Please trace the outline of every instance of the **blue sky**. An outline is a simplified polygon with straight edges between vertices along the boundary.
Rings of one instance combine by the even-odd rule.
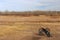
[[[3,11],[7,10],[12,11],[31,11],[34,10],[32,11],[37,10],[52,10],[56,11],[54,10],[60,11],[60,0],[0,0],[0,11]]]

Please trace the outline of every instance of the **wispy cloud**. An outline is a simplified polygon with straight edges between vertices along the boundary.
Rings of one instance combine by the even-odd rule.
[[[0,0],[0,10],[2,11],[6,10],[15,11],[23,11],[36,10],[60,10],[60,0]]]

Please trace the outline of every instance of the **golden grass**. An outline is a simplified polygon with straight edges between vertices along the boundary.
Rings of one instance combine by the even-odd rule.
[[[60,37],[60,22],[56,22],[56,23],[55,22],[33,22],[34,20],[36,21],[42,20],[45,21],[47,19],[51,20],[51,18],[50,17],[46,17],[46,16],[38,16],[39,17],[31,16],[31,17],[16,17],[16,18],[15,17],[12,17],[12,19],[14,18],[16,20],[16,22],[14,20],[10,20],[11,23],[10,23],[7,21],[9,17],[11,19],[11,17],[10,16],[6,18],[3,18],[0,16],[0,18],[1,18],[0,21],[1,21],[1,19],[4,21],[6,21],[6,22],[3,22],[3,23],[2,22],[0,23],[0,40],[32,40],[32,39],[36,32],[37,33],[39,28],[41,28],[41,26],[47,27],[50,28],[51,31],[51,34],[53,34],[53,36],[51,40],[53,40],[53,39],[56,40],[56,38],[60,40],[59,36]],[[42,37],[42,39],[39,40],[48,40],[45,35],[45,37]],[[57,20],[58,21],[59,20],[60,21],[60,18],[58,19],[57,17],[56,19],[52,19],[52,20]],[[28,20],[28,22],[23,22],[23,21],[27,21]],[[20,22],[20,18],[22,22]],[[29,21],[32,21],[32,22],[29,22]],[[13,23],[13,21],[15,22]],[[5,20],[2,19],[5,19]],[[41,18],[39,19],[39,18]],[[45,18],[44,18],[45,17]],[[7,19],[7,20],[6,19]],[[35,20],[36,19],[36,20]],[[45,19],[45,20],[44,19]],[[23,20],[23,21],[22,21]],[[17,21],[18,21],[18,22]],[[7,22],[8,22],[8,23]],[[5,25],[4,25],[5,24]],[[44,39],[43,39],[44,38]],[[46,39],[45,38],[46,38]]]

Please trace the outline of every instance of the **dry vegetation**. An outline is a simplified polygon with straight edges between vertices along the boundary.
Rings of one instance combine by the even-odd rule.
[[[59,14],[60,12],[57,12],[57,15],[56,12],[52,12],[52,13],[49,11],[49,14],[46,14],[46,12],[38,11],[37,12],[6,12],[6,13],[3,13],[2,11],[0,15],[0,40],[60,40],[60,14]],[[52,37],[48,38],[48,37],[46,37],[46,35],[42,36],[35,35],[35,33],[37,33],[39,28],[41,28],[41,26],[47,27],[50,28],[51,31]],[[15,15],[14,13],[16,13]],[[3,14],[2,14],[3,13]],[[52,14],[53,13],[53,14]]]

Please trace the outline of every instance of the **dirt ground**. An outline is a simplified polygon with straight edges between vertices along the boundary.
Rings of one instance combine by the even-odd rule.
[[[0,16],[1,19],[0,19],[0,40],[60,40],[60,22],[55,22],[55,21],[60,21],[60,17],[55,19],[55,18],[53,19],[49,17],[49,18],[45,17],[45,20],[43,20],[44,19],[44,16],[43,17],[30,17],[29,19],[28,17],[16,17],[17,18],[13,17],[12,19],[10,17],[5,17],[5,18],[4,17]],[[45,27],[48,27],[49,28],[52,36],[52,37],[48,37],[46,35],[40,36],[39,35],[36,35],[37,32],[37,33],[39,28],[41,28],[42,25],[45,28]],[[47,21],[47,20],[50,21],[51,20],[52,22],[43,22],[43,21]],[[55,20],[54,22],[52,20]],[[39,21],[41,19],[41,21]],[[26,21],[25,23],[24,21]],[[35,22],[33,22],[34,20]],[[39,22],[37,22],[38,20]],[[41,18],[39,19],[39,18]],[[8,18],[9,18],[9,19]],[[13,19],[14,18],[14,19]],[[30,20],[29,20],[30,19]],[[35,20],[36,19],[36,20]],[[28,20],[28,21],[27,20]],[[43,21],[42,20],[43,20]],[[17,22],[18,21],[18,22]],[[32,22],[31,22],[32,21]]]

